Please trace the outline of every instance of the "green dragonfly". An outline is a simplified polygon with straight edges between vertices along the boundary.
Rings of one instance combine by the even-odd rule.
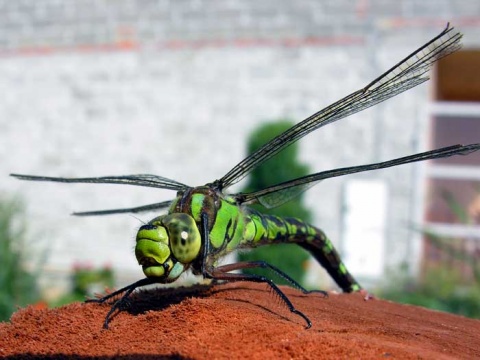
[[[111,315],[125,303],[136,288],[155,283],[173,283],[187,270],[209,279],[224,281],[247,281],[265,283],[272,288],[291,312],[303,318],[308,329],[312,323],[305,314],[298,310],[280,288],[267,277],[234,272],[249,268],[265,268],[279,275],[304,293],[316,292],[326,296],[326,292],[320,290],[308,291],[282,271],[264,261],[240,262],[224,265],[218,265],[219,258],[234,250],[281,243],[294,243],[309,251],[326,270],[344,292],[364,291],[347,269],[328,237],[319,229],[297,218],[285,218],[262,214],[247,206],[258,202],[267,208],[271,208],[287,201],[320,181],[330,178],[420,161],[469,153],[480,149],[480,144],[455,145],[373,164],[341,168],[320,172],[281,183],[254,192],[229,194],[225,190],[246,176],[250,171],[304,136],[323,126],[365,109],[429,80],[427,73],[435,61],[454,52],[459,49],[462,35],[448,25],[442,32],[364,87],[312,115],[279,135],[240,162],[221,178],[205,185],[194,187],[163,177],[149,174],[77,178],[68,178],[10,174],[18,179],[70,183],[89,183],[122,184],[173,190],[178,192],[173,200],[136,207],[74,213],[74,215],[102,215],[124,213],[136,213],[155,210],[167,210],[165,214],[156,217],[138,230],[136,240],[135,255],[146,277],[99,299],[89,301],[103,302],[121,294],[121,298],[114,302],[104,321],[104,327],[108,328]]]

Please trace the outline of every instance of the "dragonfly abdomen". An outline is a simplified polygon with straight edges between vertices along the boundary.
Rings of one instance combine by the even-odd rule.
[[[302,247],[311,253],[315,258],[326,270],[344,292],[351,292],[361,290],[361,287],[346,268],[333,244],[328,238],[323,231],[299,219],[293,218],[284,218],[272,215],[267,215],[252,211],[247,217],[245,225],[244,238],[240,241],[239,248],[248,248],[272,244],[287,243],[294,243]]]
[[[304,222],[299,219],[293,218],[285,218],[272,215],[261,214],[255,211],[251,211],[246,220],[244,238],[241,242],[240,247],[255,247],[263,245],[292,242],[305,241],[313,241],[315,237],[319,236],[319,230]]]

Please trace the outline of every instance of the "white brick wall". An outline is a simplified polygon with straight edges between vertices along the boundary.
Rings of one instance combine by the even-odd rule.
[[[2,97],[0,104],[0,190],[3,194],[20,196],[26,201],[32,257],[43,250],[49,253],[46,274],[53,276],[57,286],[74,261],[89,262],[97,266],[111,263],[123,283],[141,277],[141,271],[133,256],[134,235],[141,222],[135,216],[123,215],[105,217],[77,218],[67,215],[73,211],[135,206],[168,199],[176,194],[151,189],[112,185],[71,185],[21,182],[7,177],[10,172],[56,176],[91,176],[152,173],[172,178],[190,185],[200,185],[220,177],[243,158],[247,134],[260,122],[285,117],[299,120],[365,84],[442,29],[443,18],[409,28],[389,24],[397,1],[377,8],[386,14],[371,13],[376,21],[369,20],[343,2],[324,2],[325,9],[318,9],[320,2],[303,1],[294,6],[287,2],[205,2],[201,1],[155,2],[118,1],[113,9],[110,2],[68,1],[49,1],[0,3],[0,56],[0,82]],[[425,128],[428,84],[382,105],[323,129],[301,141],[302,155],[314,171],[388,159],[416,151],[413,141],[423,140]],[[407,259],[406,244],[411,237],[411,166],[364,175],[386,179],[390,192],[388,224],[387,264]],[[315,211],[315,224],[325,230],[335,243],[340,237],[340,225],[342,178],[325,182],[308,191],[307,202]],[[442,2],[445,17],[462,16],[467,6],[477,6],[467,1],[458,11]],[[110,45],[83,52],[78,46]],[[380,153],[375,153],[373,144],[381,139]],[[400,8],[403,13],[410,13],[415,4]],[[298,39],[294,45],[284,46],[286,39]],[[148,221],[152,215],[138,215],[141,221]],[[316,36],[317,42],[308,42],[306,36]],[[478,24],[466,28],[478,32]]]

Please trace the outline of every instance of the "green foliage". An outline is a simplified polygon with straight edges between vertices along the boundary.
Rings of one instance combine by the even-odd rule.
[[[113,287],[114,283],[114,275],[113,271],[109,266],[105,266],[102,268],[97,269],[87,265],[78,264],[74,266],[71,278],[72,291],[59,299],[49,304],[54,307],[64,305],[72,302],[83,301],[88,297],[92,297],[96,292],[100,293],[104,291],[104,289]]]
[[[473,284],[465,284],[461,276],[458,272],[448,268],[442,267],[428,270],[421,281],[415,280],[406,276],[401,275],[390,279],[390,285],[383,289],[379,295],[383,298],[397,302],[421,306],[437,310],[461,315],[473,318],[480,318],[480,283]]]
[[[298,163],[298,144],[293,144],[251,172],[247,186],[241,192],[249,192],[259,190],[278,183],[309,174],[308,166]],[[306,270],[305,266],[310,254],[295,244],[283,244],[263,247],[239,254],[239,261],[246,261],[263,260],[279,268],[301,284],[304,280]],[[248,144],[248,153],[251,153],[280,133],[290,128],[293,124],[285,120],[264,124],[251,134]],[[311,214],[302,204],[302,194],[292,200],[273,209],[266,209],[259,205],[253,207],[264,213],[286,217],[296,217],[308,222],[311,218]],[[279,284],[288,284],[283,279],[273,276],[270,272],[259,269],[247,269],[245,273],[253,273],[267,276]]]
[[[443,266],[449,269],[452,268],[455,272],[455,266],[469,267],[472,276],[476,283],[480,284],[480,259],[478,255],[464,250],[466,248],[464,239],[456,239],[446,236],[442,236],[426,229],[424,232],[425,237],[429,242],[433,246],[440,252],[442,253],[445,259],[441,262]]]
[[[248,185],[241,192],[249,192],[263,189],[269,186],[309,174],[309,170],[308,166],[298,162],[298,144],[295,143],[288,147],[266,162],[253,170],[249,177]],[[276,122],[268,123],[262,125],[250,135],[247,145],[247,150],[249,155],[277,135],[288,129],[294,124],[284,119]],[[311,221],[311,214],[302,204],[303,193],[290,201],[273,209],[266,210],[261,206],[255,207],[260,211],[270,214],[287,217],[296,217],[307,221]]]
[[[413,279],[406,276],[406,272],[402,270],[399,276],[391,278],[390,285],[385,288],[381,295],[387,299],[399,302],[422,306],[437,310],[453,313],[474,318],[480,318],[480,252],[471,251],[471,246],[465,245],[470,241],[477,241],[472,239],[464,239],[454,238],[438,234],[428,230],[421,230],[427,242],[438,251],[436,260],[426,260],[424,265],[425,271],[421,279]],[[454,216],[457,223],[468,225],[474,223],[467,209],[448,191],[442,191],[441,196]]]
[[[99,287],[111,287],[114,285],[114,281],[113,270],[108,266],[98,269],[93,269],[88,266],[76,266],[72,276],[73,292],[82,296],[88,296],[92,295],[92,288]]]
[[[479,249],[475,239],[467,239],[455,238],[438,234],[427,229],[422,232],[431,245],[437,249],[443,259],[437,262],[441,262],[444,267],[451,268],[455,271],[460,267],[469,268],[472,278],[476,284],[480,284],[480,255],[479,251],[472,251],[472,249]],[[442,191],[441,196],[454,216],[456,223],[467,225],[475,225],[474,217],[469,213],[469,209],[467,209],[455,198],[453,194],[448,191]],[[480,188],[477,183],[476,190],[480,194]]]
[[[39,293],[37,285],[37,278],[25,269],[25,265],[27,261],[27,255],[25,251],[25,233],[26,227],[23,215],[23,208],[19,202],[13,200],[5,201],[0,201],[0,310],[0,321],[8,320],[13,312],[18,308],[39,300]]]
[[[463,207],[461,203],[457,201],[453,195],[453,194],[448,191],[442,191],[441,196],[446,203],[451,212],[453,213],[456,219],[459,223],[468,224],[470,221],[470,217],[468,214],[468,210]]]

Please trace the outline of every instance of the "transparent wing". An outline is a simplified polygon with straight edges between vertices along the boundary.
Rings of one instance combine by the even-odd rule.
[[[289,193],[295,193],[295,188],[298,193],[305,189],[305,186],[312,183],[315,184],[322,180],[335,177],[361,172],[386,168],[415,162],[447,157],[455,155],[466,155],[472,152],[480,150],[480,142],[479,144],[461,145],[455,145],[421,153],[395,159],[383,162],[365,165],[335,169],[316,173],[279,184],[254,192],[245,194],[241,193],[234,195],[238,203],[259,203],[263,204],[267,207],[271,207],[271,204],[275,204],[275,197],[281,197],[279,203],[283,203],[283,197],[282,193],[286,191],[287,196],[290,200]]]
[[[9,174],[21,180],[57,182],[68,183],[90,183],[113,184],[120,184],[150,187],[172,190],[183,190],[189,188],[188,186],[179,182],[164,177],[153,175],[145,174],[118,176],[91,177],[81,178],[73,178],[51,177],[17,174]]]
[[[114,209],[102,210],[93,211],[79,212],[75,212],[71,215],[80,216],[92,216],[107,215],[123,213],[138,213],[164,209],[170,206],[172,200],[166,201],[137,207],[127,208]]]
[[[266,208],[269,209],[277,207],[289,201],[298,196],[302,193],[315,185],[321,181],[319,180],[305,183],[300,185],[294,186],[266,194],[256,199],[260,203]]]
[[[422,83],[429,79],[424,73],[428,72],[434,62],[460,48],[460,40],[462,35],[448,26],[437,36],[411,54],[363,88],[353,93],[312,115],[276,137],[243,160],[224,176],[215,182],[216,186],[220,189],[226,188],[239,181],[255,167],[262,163],[283,149],[316,129],[374,105]]]

